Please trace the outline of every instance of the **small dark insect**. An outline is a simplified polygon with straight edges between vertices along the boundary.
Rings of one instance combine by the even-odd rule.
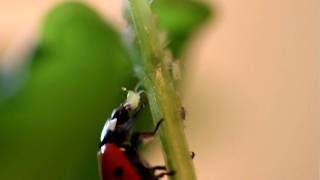
[[[184,121],[186,118],[186,116],[187,112],[185,108],[186,107],[181,106],[180,115],[181,113],[181,117]]]

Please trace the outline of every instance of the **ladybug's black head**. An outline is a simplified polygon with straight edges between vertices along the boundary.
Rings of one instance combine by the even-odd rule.
[[[117,119],[117,124],[120,125],[125,124],[130,118],[130,113],[131,109],[129,107],[125,106],[123,106],[121,105],[120,107],[114,110],[111,116],[111,119]]]

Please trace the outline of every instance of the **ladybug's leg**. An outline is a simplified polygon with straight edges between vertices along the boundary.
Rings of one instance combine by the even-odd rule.
[[[163,170],[166,172],[163,172],[157,175],[154,175],[158,178],[160,178],[166,175],[174,175],[175,171],[171,171],[167,172],[167,168],[164,166],[155,166],[151,168],[154,172],[157,170]]]
[[[153,139],[161,124],[164,120],[165,119],[160,119],[157,124],[154,130],[150,132],[141,132],[133,133],[131,137],[131,140],[130,140],[132,148],[136,149],[138,145],[151,139]]]
[[[156,176],[157,178],[161,178],[165,176],[173,176],[175,173],[175,171],[171,171],[167,172],[164,172],[157,175]]]
[[[151,168],[153,171],[160,170],[166,170],[168,169],[164,166],[155,166]]]
[[[162,170],[166,172],[163,172],[157,175],[154,175],[158,178],[160,178],[166,175],[174,175],[175,171],[171,171],[167,172],[167,168],[164,166],[155,166],[151,168],[154,173],[155,173],[156,170]]]

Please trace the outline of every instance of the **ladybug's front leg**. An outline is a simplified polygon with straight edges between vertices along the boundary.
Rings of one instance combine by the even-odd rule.
[[[148,141],[153,139],[161,124],[164,120],[165,119],[160,119],[157,124],[154,130],[150,132],[139,132],[133,133],[130,140],[132,148],[137,149],[138,145],[142,143],[143,142],[148,142]]]
[[[151,168],[154,174],[156,174],[155,171],[160,170],[165,171],[160,173],[161,174],[155,175],[157,178],[160,178],[166,175],[171,176],[175,174],[175,171],[171,171],[167,172],[167,168],[164,166],[155,166]]]
[[[175,171],[171,171],[167,172],[163,172],[157,175],[154,175],[158,178],[161,178],[165,176],[173,176],[175,173]]]

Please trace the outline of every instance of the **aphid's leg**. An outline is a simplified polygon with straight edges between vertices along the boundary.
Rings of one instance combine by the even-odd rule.
[[[139,132],[133,133],[130,140],[131,144],[131,145],[135,150],[139,144],[143,142],[146,142],[153,139],[161,124],[164,120],[165,119],[160,119],[157,124],[155,128],[152,132]]]
[[[136,85],[134,89],[135,92],[138,92],[139,88],[141,87],[142,81],[139,81]]]
[[[137,117],[140,113],[145,107],[147,103],[148,102],[144,99],[146,98],[142,98],[140,101],[140,103],[136,110],[134,112],[132,116],[132,118],[135,118],[133,119],[137,118]]]
[[[140,101],[138,106],[134,111],[132,114],[132,118],[136,119],[137,117],[140,113],[146,106],[148,101],[147,102],[147,97],[145,96],[140,96]],[[145,92],[142,90],[138,92],[140,93],[138,94],[141,94]]]

